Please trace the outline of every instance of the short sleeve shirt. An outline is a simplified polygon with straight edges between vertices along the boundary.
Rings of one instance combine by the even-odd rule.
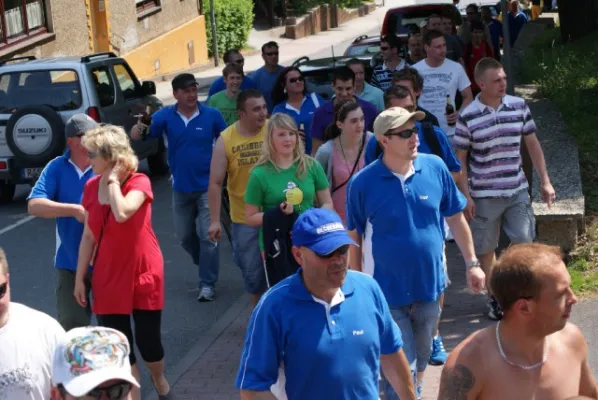
[[[436,116],[440,124],[440,128],[446,133],[449,138],[455,135],[455,127],[450,127],[447,122],[446,115],[447,96],[449,96],[452,105],[455,107],[455,99],[457,91],[463,91],[472,85],[465,70],[462,65],[446,58],[444,62],[440,67],[429,67],[425,59],[412,66],[417,69],[424,80],[424,85],[422,93],[418,100],[418,104]]]
[[[257,166],[251,172],[245,193],[245,203],[259,207],[265,211],[279,206],[286,201],[293,205],[295,212],[299,214],[314,207],[317,192],[329,187],[328,179],[321,165],[313,158],[307,157],[307,170],[301,176],[297,176],[298,162],[286,169],[278,170],[270,163]],[[260,245],[263,249],[263,233],[260,229]]]
[[[123,197],[132,191],[140,191],[146,195],[146,200],[130,218],[123,222],[116,221],[109,205],[100,204],[98,198],[99,185],[101,176],[94,177],[86,185],[83,198],[83,205],[88,213],[88,225],[99,245],[93,266],[92,282],[94,299],[92,303],[94,314],[131,314],[133,309],[158,310],[163,309],[164,299],[163,274],[163,256],[152,227],[151,216],[151,204],[154,198],[149,177],[140,173],[134,173],[122,186]]]
[[[345,399],[349,400],[378,399],[378,381],[380,369],[380,355],[394,354],[402,348],[403,342],[399,328],[392,318],[387,302],[375,281],[364,274],[348,270],[344,284],[331,303],[329,311],[308,292],[301,278],[302,270],[297,273],[275,285],[264,295],[252,313],[246,335],[244,349],[236,381],[236,387],[243,390],[266,391],[277,381],[280,364],[284,367],[286,379],[286,394],[289,400],[322,399]]]

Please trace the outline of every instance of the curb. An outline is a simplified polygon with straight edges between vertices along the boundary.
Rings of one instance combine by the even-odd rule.
[[[209,348],[213,343],[229,326],[241,313],[251,306],[250,298],[248,294],[244,293],[216,322],[211,328],[201,335],[197,341],[189,351],[179,361],[166,376],[172,391],[180,379],[201,357]],[[149,386],[147,390],[142,390],[142,398],[149,400],[159,400],[158,395],[153,387]]]

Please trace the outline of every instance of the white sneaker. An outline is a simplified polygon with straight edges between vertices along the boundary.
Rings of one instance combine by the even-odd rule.
[[[197,300],[200,302],[206,302],[213,301],[215,296],[214,289],[210,287],[204,286],[206,287],[201,288]]]

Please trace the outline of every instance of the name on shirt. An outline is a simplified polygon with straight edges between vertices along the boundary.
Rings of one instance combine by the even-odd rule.
[[[238,157],[237,162],[239,167],[244,166],[250,165],[254,165],[258,160],[261,155],[261,149],[264,142],[258,141],[253,142],[232,147],[232,154],[235,155],[238,153]]]

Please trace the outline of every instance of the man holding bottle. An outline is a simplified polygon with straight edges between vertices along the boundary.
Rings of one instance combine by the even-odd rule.
[[[440,126],[450,139],[455,135],[455,126],[459,112],[454,105],[457,91],[461,93],[463,100],[461,109],[467,107],[473,100],[470,81],[463,67],[458,63],[446,58],[446,43],[443,33],[437,30],[428,30],[424,36],[424,46],[427,57],[413,66],[424,79],[423,91],[419,98],[418,104],[433,113],[438,119]]]

